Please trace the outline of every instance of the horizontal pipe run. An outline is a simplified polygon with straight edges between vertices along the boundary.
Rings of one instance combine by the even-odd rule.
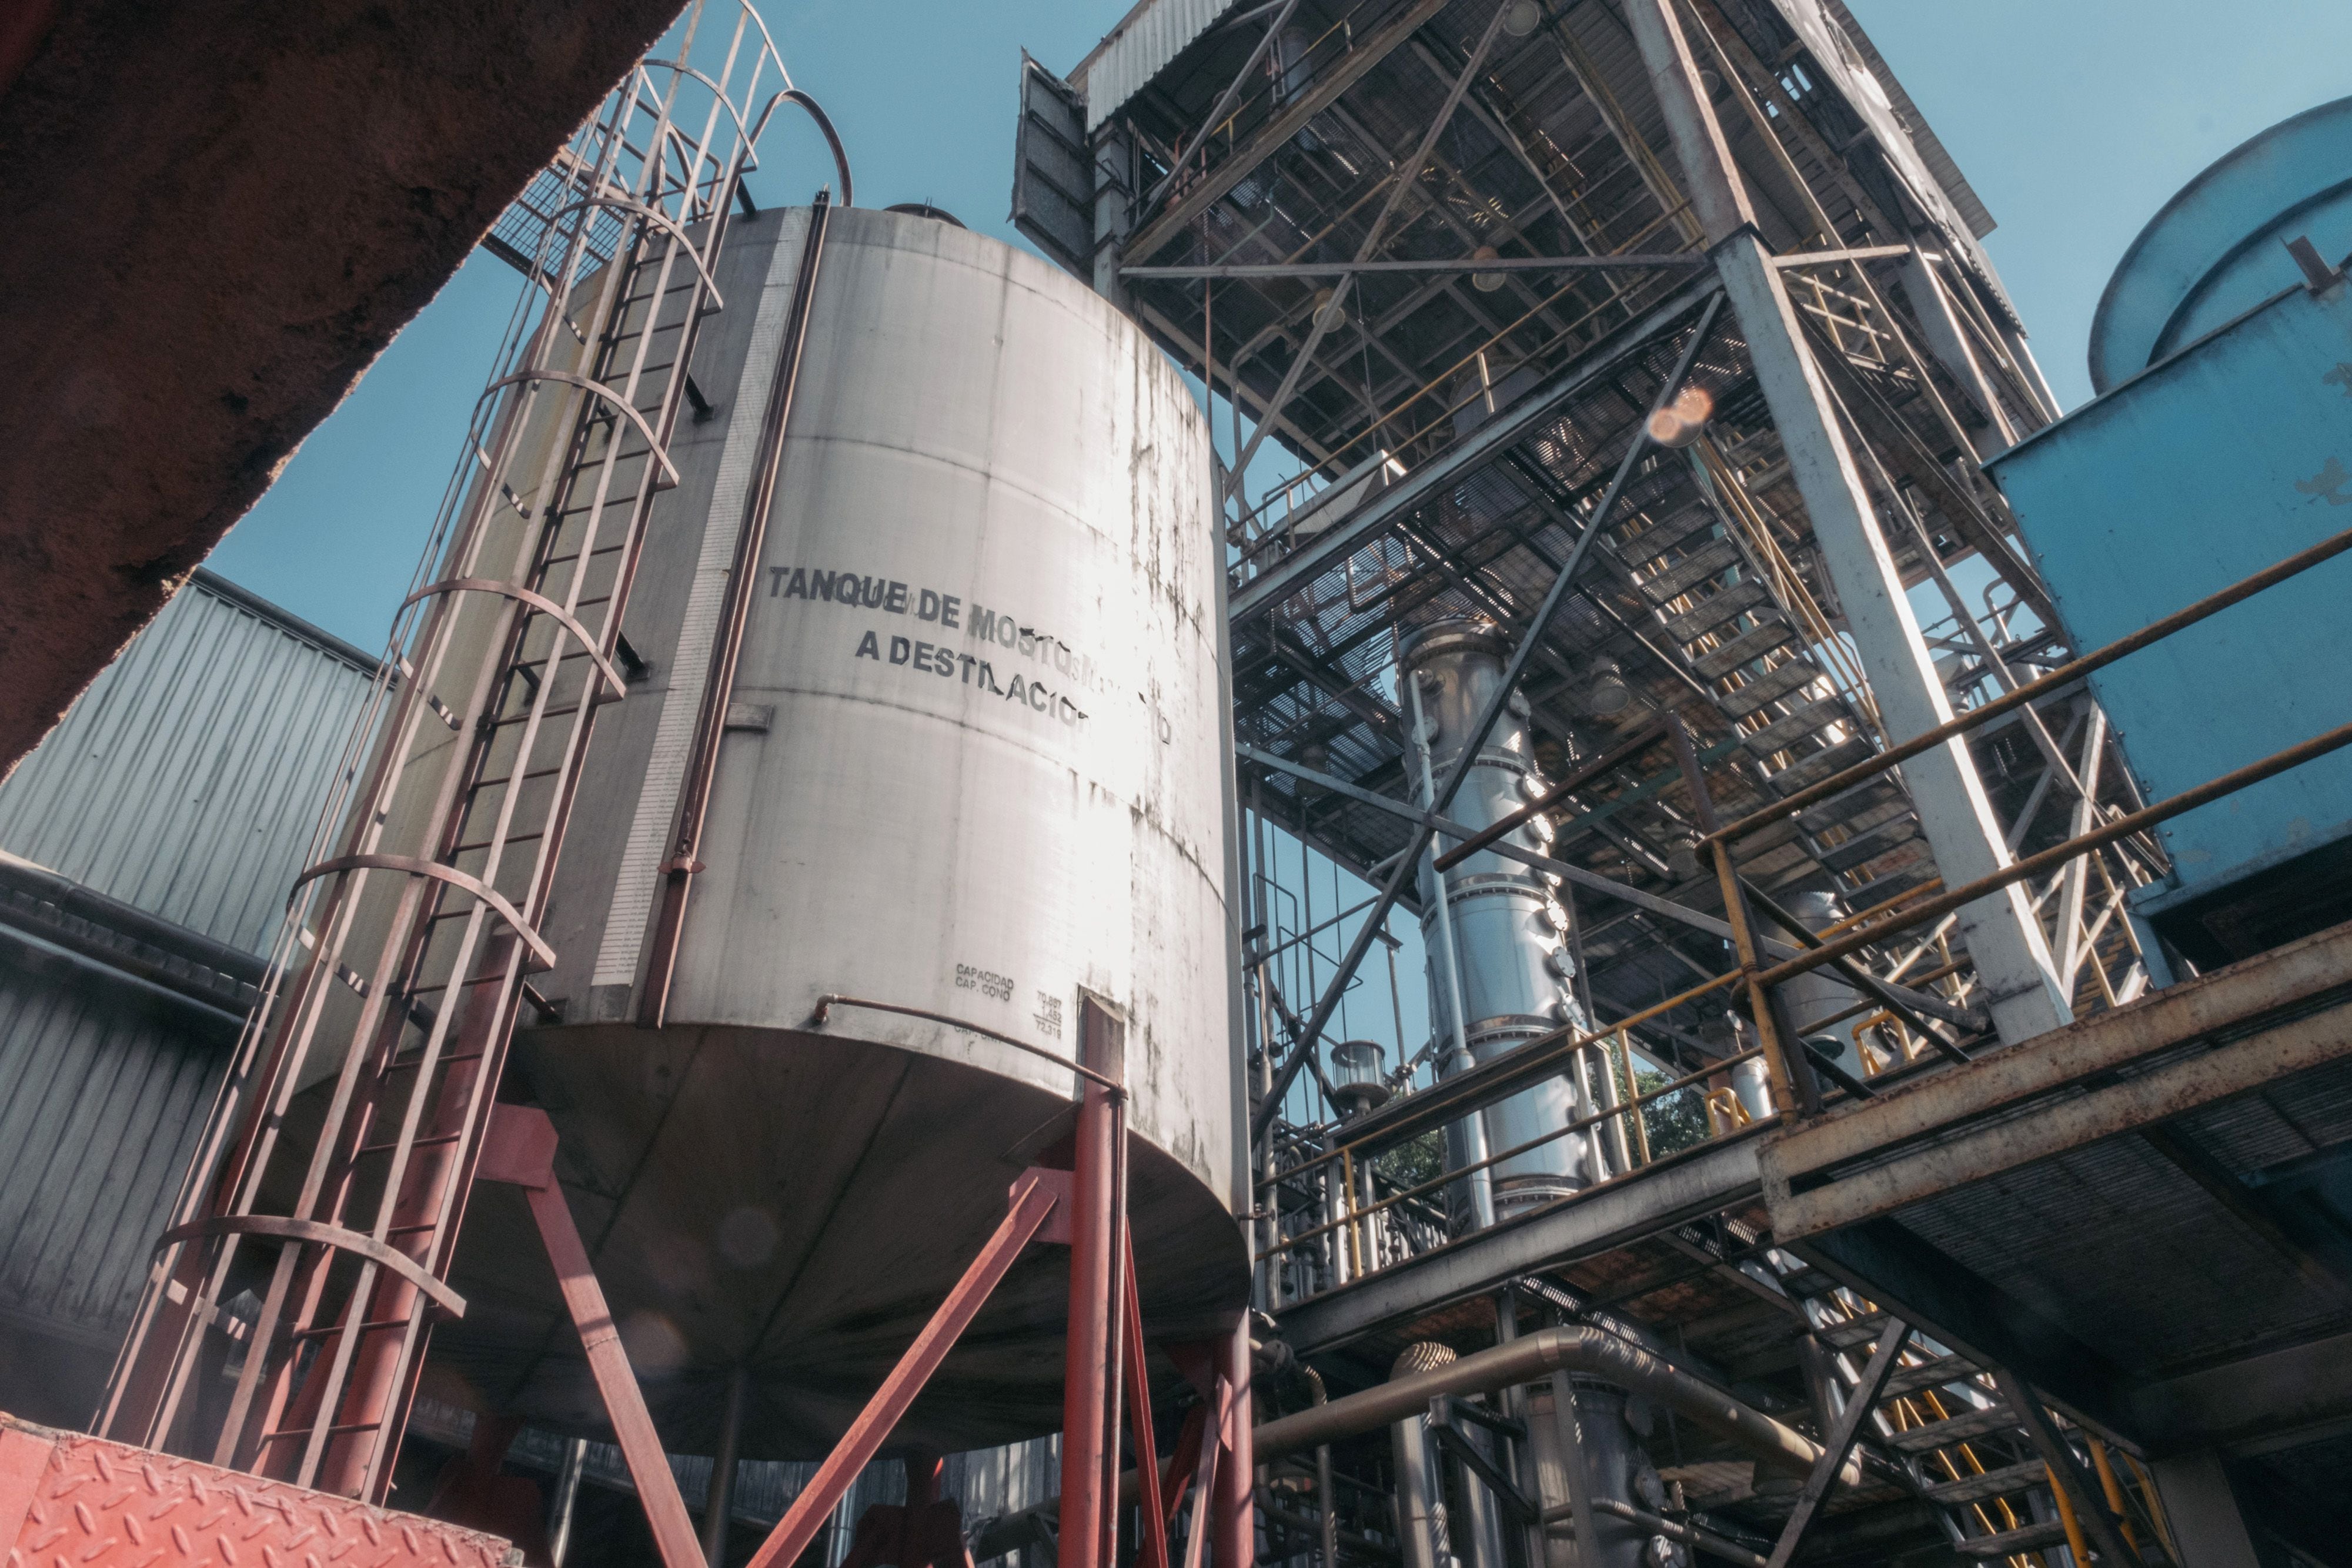
[[[1261,1460],[1335,1442],[1424,1413],[1434,1397],[1494,1392],[1566,1371],[1643,1395],[1711,1434],[1748,1450],[1762,1463],[1790,1475],[1807,1475],[1822,1455],[1821,1447],[1797,1430],[1738,1400],[1629,1339],[1595,1327],[1578,1325],[1548,1328],[1423,1373],[1403,1376],[1256,1427],[1255,1451]],[[1839,1477],[1847,1486],[1860,1483],[1861,1462],[1850,1456]]]
[[[1664,723],[1653,721],[1620,745],[1612,747],[1529,803],[1465,840],[1435,859],[1435,869],[1442,873],[1452,869],[1471,855],[1525,825],[1533,818],[1665,737]]]
[[[2348,529],[2109,644],[2080,657],[1937,727],[1716,831],[1703,841],[1735,841],[1806,809],[1892,767],[2040,697],[2278,583],[2352,549],[2352,529]]]
[[[1775,986],[1879,941],[1891,933],[1920,925],[2101,847],[2352,743],[2352,724],[2347,724],[2203,785],[2113,821],[2105,826],[2016,862],[2002,871],[1924,902],[1887,920],[1853,931],[1832,942],[1759,973],[1759,984]]]
[[[1683,1090],[1762,1053],[1759,1046],[1731,1055],[1617,1106],[1570,1122],[1473,1163],[1448,1170],[1438,1177],[1347,1212],[1343,1218],[1284,1239],[1272,1251],[1287,1250],[1399,1204],[1450,1186],[1467,1176],[1513,1159],[1543,1145],[1618,1118],[1638,1114],[1646,1104]],[[1355,1146],[1350,1144],[1276,1173],[1276,1179],[1295,1175],[1343,1155],[1351,1156]],[[1605,1180],[1612,1181],[1634,1174],[1630,1171]]]
[[[1420,1374],[1399,1377],[1304,1411],[1257,1425],[1253,1431],[1253,1456],[1260,1463],[1364,1434],[1426,1412],[1433,1397],[1488,1393],[1542,1379],[1558,1371],[1584,1375],[1650,1398],[1701,1429],[1739,1447],[1773,1469],[1791,1476],[1808,1476],[1823,1450],[1802,1434],[1626,1338],[1592,1326],[1554,1326]],[[975,1560],[986,1560],[1037,1540],[1037,1521],[1055,1517],[1059,1500],[1050,1500],[985,1523],[971,1545]],[[1854,1487],[1864,1479],[1860,1460],[1850,1454],[1839,1473],[1840,1483]],[[1122,1475],[1118,1493],[1122,1506],[1135,1501],[1139,1478],[1132,1469]],[[1163,1476],[1172,1461],[1161,1460]]]

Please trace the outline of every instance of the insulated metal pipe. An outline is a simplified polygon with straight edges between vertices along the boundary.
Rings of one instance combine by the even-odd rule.
[[[740,1364],[730,1374],[721,1419],[721,1427],[706,1496],[702,1539],[704,1553],[709,1568],[723,1568],[748,1384],[748,1368]]]
[[[1822,1450],[1811,1438],[1625,1338],[1591,1326],[1555,1326],[1431,1370],[1393,1377],[1383,1385],[1255,1427],[1253,1449],[1258,1462],[1337,1442],[1425,1412],[1430,1400],[1442,1395],[1486,1393],[1563,1372],[1587,1376],[1648,1397],[1698,1427],[1741,1448],[1778,1472],[1807,1477]],[[1054,1517],[1059,1500],[1001,1516],[979,1529],[973,1539],[973,1557],[982,1561],[1039,1540],[1038,1521]],[[1839,1473],[1840,1485],[1859,1485],[1863,1475],[1860,1460],[1850,1455]],[[1130,1471],[1122,1476],[1118,1493],[1122,1503],[1134,1500],[1138,1478]]]
[[[1622,1336],[1582,1325],[1552,1327],[1458,1360],[1450,1365],[1406,1376],[1267,1423],[1256,1429],[1256,1449],[1262,1459],[1298,1451],[1394,1423],[1441,1396],[1482,1393],[1543,1378],[1556,1370],[1576,1373],[1648,1397],[1703,1429],[1748,1450],[1760,1462],[1789,1474],[1808,1475],[1822,1450],[1810,1438]],[[1861,1463],[1850,1457],[1839,1478],[1846,1485],[1860,1483]]]
[[[1393,1424],[1391,1430],[1392,1455],[1396,1475],[1395,1507],[1403,1568],[1445,1568],[1451,1558],[1442,1489],[1437,1483],[1426,1431],[1426,1404]],[[1454,1365],[1458,1356],[1449,1346],[1423,1341],[1407,1346],[1394,1363],[1391,1379],[1411,1378]]]

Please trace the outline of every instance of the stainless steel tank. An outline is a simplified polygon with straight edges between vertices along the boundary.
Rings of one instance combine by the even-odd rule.
[[[818,258],[801,362],[662,1028],[636,1023],[664,868],[811,214],[799,208],[738,220],[717,281],[729,307],[707,330],[692,374],[709,416],[678,436],[679,483],[658,505],[624,628],[637,679],[599,724],[543,930],[561,962],[536,982],[550,1009],[518,1038],[516,1093],[544,1104],[562,1138],[558,1169],[667,1443],[708,1450],[728,1377],[746,1369],[744,1457],[815,1457],[847,1423],[1004,1213],[1007,1185],[1066,1135],[1075,1077],[1045,1057],[1074,1056],[1082,988],[1124,1012],[1131,1141],[1128,1176],[1147,1327],[1176,1337],[1230,1322],[1247,1297],[1238,1056],[1231,1047],[1225,829],[1231,789],[1220,550],[1206,424],[1179,372],[1108,302],[1035,257],[924,215],[835,210]],[[476,1395],[548,1424],[593,1429],[602,1411],[515,1201],[488,1187],[477,1194],[457,1270],[470,1311],[436,1336],[436,1359]],[[1006,1280],[898,1434],[951,1450],[1057,1429],[1067,1253],[1037,1247]]]
[[[1425,858],[1420,871],[1424,943],[1432,970],[1430,990],[1443,1077],[1570,1023],[1588,1028],[1573,996],[1568,915],[1544,873],[1492,852],[1480,852],[1443,874]],[[1449,619],[1415,630],[1402,650],[1406,713],[1417,734],[1407,765],[1414,804],[1424,807],[1460,756],[1468,731],[1499,689],[1507,645],[1494,627],[1479,622]],[[1490,733],[1445,814],[1466,827],[1484,828],[1521,808],[1546,786],[1532,755],[1525,703],[1514,697]],[[1599,1175],[1588,1135],[1582,1132],[1565,1134],[1493,1166],[1490,1195],[1474,1180],[1461,1223],[1488,1224],[1587,1185]],[[1458,1167],[1564,1127],[1579,1115],[1580,1088],[1563,1076],[1487,1108],[1449,1139],[1449,1163]],[[1549,829],[1532,821],[1507,841],[1539,852],[1549,841]]]

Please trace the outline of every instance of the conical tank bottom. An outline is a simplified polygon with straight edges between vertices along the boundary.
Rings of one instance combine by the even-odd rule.
[[[767,1458],[820,1458],[870,1396],[1004,1215],[1009,1186],[1028,1165],[1058,1163],[1072,1107],[1034,1086],[933,1055],[836,1036],[701,1026],[653,1031],[612,1025],[535,1030],[518,1038],[518,1065],[559,1129],[558,1173],[658,1429],[673,1451],[709,1451],[732,1368],[749,1371],[742,1454]],[[425,1391],[455,1402],[509,1410],[537,1425],[593,1436],[607,1432],[604,1412],[519,1192],[485,1184],[475,1191],[453,1281],[468,1303],[464,1319],[436,1328]],[[1061,1246],[1032,1245],[919,1398],[894,1438],[957,1452],[1058,1430],[1069,1251]],[[1146,1141],[1129,1139],[1129,1206],[1147,1333],[1153,1338],[1206,1335],[1247,1290],[1240,1230],[1195,1176]]]

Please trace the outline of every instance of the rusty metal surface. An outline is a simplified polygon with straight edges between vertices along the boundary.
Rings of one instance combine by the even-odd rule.
[[[8,1543],[7,1568],[254,1568],[257,1563],[310,1568],[508,1568],[520,1556],[503,1540],[457,1526],[78,1434],[53,1431],[0,1415],[0,1541]]]
[[[1969,1180],[1987,1177],[2105,1135],[2181,1113],[2280,1076],[2352,1055],[2352,1039],[2338,1022],[2302,1014],[2352,984],[2352,926],[2338,927],[1952,1071],[1933,1075],[1809,1124],[1767,1136],[1759,1162],[1777,1234],[1787,1239],[1878,1216]]]

